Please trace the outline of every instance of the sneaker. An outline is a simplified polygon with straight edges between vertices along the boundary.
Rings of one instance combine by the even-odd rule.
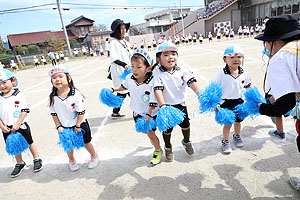
[[[239,147],[243,147],[244,145],[243,141],[240,136],[241,135],[237,135],[233,134],[233,141],[235,145],[235,146]]]
[[[192,146],[191,142],[185,143],[183,139],[181,142],[183,146],[184,147],[187,154],[190,155],[194,154],[194,150]]]
[[[172,147],[170,148],[166,148],[165,146],[165,155],[168,162],[172,162],[173,160],[173,156]]]
[[[75,158],[72,162],[70,159],[69,164],[70,170],[74,172],[75,171],[79,170],[79,166],[76,161]]]
[[[231,142],[227,141],[222,140],[222,149],[225,154],[230,154],[232,151],[230,144],[230,143]]]
[[[285,137],[285,133],[284,132],[280,133],[276,130],[270,130],[269,133],[269,135],[277,137],[281,139],[284,139]]]
[[[290,177],[289,181],[290,181],[291,184],[294,188],[295,189],[299,191],[300,191],[300,178],[294,177]]]
[[[111,114],[111,117],[114,118],[121,118],[126,116],[124,115],[122,115],[118,113],[116,114],[112,113],[114,114]]]
[[[97,153],[93,158],[91,155],[91,159],[88,164],[88,168],[91,169],[92,169],[97,167],[99,163],[99,158]]]
[[[163,149],[162,151],[161,147],[159,152],[155,151],[154,152],[152,158],[150,162],[151,162],[151,164],[155,165],[161,162],[160,161],[160,160],[163,153]]]
[[[34,172],[38,172],[42,170],[43,169],[42,160],[43,159],[37,158],[39,159],[35,159],[33,160],[34,166]]]
[[[25,164],[24,160],[22,164],[16,164],[14,169],[12,173],[11,174],[12,179],[13,178],[19,176],[22,172],[24,169],[26,165],[26,162]]]

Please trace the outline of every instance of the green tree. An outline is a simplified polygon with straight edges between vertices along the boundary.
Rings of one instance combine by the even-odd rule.
[[[20,45],[16,47],[16,49],[17,53],[21,55],[25,55],[28,54],[28,48],[26,47],[24,47]]]
[[[40,48],[36,45],[34,44],[28,46],[28,50],[30,54],[37,54],[41,52]]]
[[[48,50],[55,51],[63,51],[66,47],[67,46],[65,41],[59,38],[50,38],[48,41]]]
[[[72,49],[78,47],[78,43],[76,39],[71,39],[69,40],[70,46]]]
[[[6,54],[6,53],[8,49],[5,47],[4,46],[1,42],[0,44],[0,54]]]

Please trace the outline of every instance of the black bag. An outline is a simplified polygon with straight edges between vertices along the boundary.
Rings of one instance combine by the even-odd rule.
[[[111,80],[112,80],[110,68],[112,67],[110,65],[108,69],[108,74],[107,78]]]

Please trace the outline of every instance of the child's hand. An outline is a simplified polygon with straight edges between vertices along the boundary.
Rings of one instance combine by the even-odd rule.
[[[144,117],[149,124],[151,120],[151,117],[147,115],[144,116]]]
[[[75,127],[74,129],[77,133],[81,132],[81,128],[79,127],[80,128]]]
[[[11,129],[12,133],[13,132],[17,131],[20,127],[20,126],[17,122],[16,125],[15,123]]]
[[[260,107],[262,104],[263,103],[260,103],[256,104]]]
[[[219,103],[216,108],[214,108],[215,113],[216,112],[220,106]]]
[[[131,67],[128,65],[127,64],[124,68],[126,69],[124,70],[127,70]]]
[[[270,102],[274,103],[276,101],[274,97],[275,96],[271,96],[269,100]]]
[[[9,128],[6,126],[5,126],[1,128],[4,133],[9,133],[11,131],[10,128]]]
[[[61,133],[63,132],[64,128],[63,127],[59,127],[57,130]]]

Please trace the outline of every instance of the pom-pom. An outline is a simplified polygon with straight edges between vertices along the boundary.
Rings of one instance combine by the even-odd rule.
[[[128,74],[132,73],[131,68],[128,68],[128,70],[124,70],[123,73],[118,77],[122,80],[126,80],[124,79],[126,78]]]
[[[243,120],[247,117],[249,116],[247,103],[243,103],[241,104],[240,104],[235,107],[235,111],[240,119]]]
[[[221,101],[223,99],[221,98],[223,91],[222,93],[221,83],[213,82],[211,82],[198,97],[199,99],[200,106],[199,110],[201,114],[202,113],[209,111],[212,112],[217,106]]]
[[[157,114],[156,123],[158,128],[161,132],[165,131],[170,128],[174,127],[178,124],[179,124],[184,120],[185,114],[180,110],[172,106],[168,106],[160,108]]]
[[[99,98],[100,102],[101,102],[106,105],[110,107],[112,107],[117,108],[121,106],[123,102],[123,99],[113,94],[109,89],[105,88],[103,88],[100,93],[99,96]]]
[[[252,88],[247,89],[244,95],[245,96],[246,104],[248,108],[248,114],[252,116],[255,115],[259,115],[259,106],[256,104],[261,103],[266,103],[265,97],[264,99],[256,87],[252,87]]]
[[[234,124],[235,122],[236,115],[235,114],[233,111],[228,109],[222,108],[219,107],[215,114],[216,114],[215,117],[216,122],[221,125],[227,125]]]
[[[24,151],[29,147],[29,145],[23,136],[18,132],[13,132],[7,137],[6,142],[6,150],[9,155],[11,155],[15,156],[20,154]]]
[[[73,149],[78,149],[85,146],[83,139],[82,131],[79,133],[77,133],[74,129],[70,128],[64,128],[62,133],[60,132],[58,132],[59,136],[59,140],[58,144],[62,146],[63,147],[65,152],[70,152],[72,148]]]
[[[150,120],[149,124],[145,117],[140,117],[139,119],[138,117],[136,124],[135,123],[136,130],[137,132],[146,133],[150,131],[154,128],[156,127],[156,123],[154,119],[152,118],[150,118]]]

